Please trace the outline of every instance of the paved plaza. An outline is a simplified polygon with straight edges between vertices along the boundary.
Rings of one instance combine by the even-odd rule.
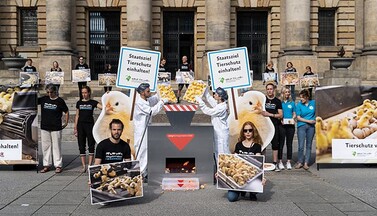
[[[266,177],[268,181],[263,194],[259,194],[256,202],[243,198],[237,202],[229,203],[226,197],[226,191],[216,189],[215,185],[205,185],[205,188],[197,191],[177,192],[163,192],[160,187],[144,186],[144,198],[122,201],[103,206],[99,205],[91,206],[88,185],[88,175],[80,173],[81,166],[77,151],[76,143],[63,143],[64,162],[65,166],[61,175],[50,172],[44,174],[38,173],[34,170],[14,170],[10,167],[2,166],[0,170],[1,177],[0,204],[0,215],[150,215],[281,215],[377,215],[377,176],[376,167],[360,165],[334,165],[322,167],[318,172],[314,163],[308,172],[303,169],[277,172],[267,172]],[[268,150],[267,156],[272,153]]]

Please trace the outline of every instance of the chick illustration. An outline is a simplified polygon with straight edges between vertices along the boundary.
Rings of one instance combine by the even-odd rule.
[[[361,129],[368,126],[369,124],[369,117],[367,116],[362,116],[357,122],[357,128],[360,128]]]
[[[229,143],[236,144],[239,136],[240,129],[241,129],[244,122],[249,121],[253,123],[257,129],[259,134],[262,141],[262,149],[266,148],[269,144],[274,136],[275,130],[273,124],[269,118],[261,115],[261,111],[265,111],[265,103],[266,97],[262,92],[256,91],[249,91],[240,96],[235,95],[235,105],[233,102],[232,94],[227,93],[230,97],[228,101],[229,101],[229,117],[228,117],[230,133]],[[235,112],[234,107],[236,109],[238,120],[235,119]],[[235,147],[231,146],[231,150]]]
[[[332,139],[338,138],[339,137],[338,133],[340,125],[340,122],[338,121],[334,121],[333,123],[332,121],[331,127],[327,134],[326,133],[328,143],[330,147],[332,144]]]
[[[326,152],[326,151],[328,147],[328,143],[327,138],[325,134],[325,133],[322,128],[323,128],[323,121],[321,117],[316,117],[316,122],[315,126],[316,132],[316,149],[317,153],[321,154],[322,153]]]
[[[124,125],[124,129],[122,134],[121,139],[125,141],[128,141],[131,148],[131,152],[134,153],[133,142],[134,139],[133,136],[134,133],[133,124],[130,120],[131,111],[132,105],[132,98],[131,98],[123,93],[118,91],[112,91],[105,93],[102,97],[102,104],[103,108],[93,128],[93,136],[97,143],[101,141],[110,137],[110,133],[109,124],[112,119],[120,119]],[[130,95],[133,95],[133,92],[131,91]]]

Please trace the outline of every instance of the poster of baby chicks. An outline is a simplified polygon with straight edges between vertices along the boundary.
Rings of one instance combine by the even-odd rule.
[[[263,193],[263,187],[262,183],[264,171],[263,170],[264,156],[260,156],[239,154],[220,154],[218,162],[218,176],[217,187],[218,189],[231,190],[243,191],[250,192],[256,192]]]
[[[143,182],[142,178],[140,174],[140,170],[139,161],[126,161],[128,162],[123,162],[106,164],[90,166],[89,169],[90,193],[91,197],[91,205],[97,204],[106,203],[129,199],[138,198],[143,196]]]
[[[317,114],[315,127],[316,149],[316,163],[377,163],[377,88],[373,87],[359,86],[361,87],[341,86],[322,88],[316,90],[317,110]]]

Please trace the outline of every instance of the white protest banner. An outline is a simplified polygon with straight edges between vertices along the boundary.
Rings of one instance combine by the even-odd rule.
[[[22,140],[0,140],[0,160],[22,160]]]
[[[377,159],[377,140],[373,139],[333,139],[332,142],[332,158],[335,159],[347,159],[358,160],[373,159]]]
[[[161,56],[160,52],[127,47],[122,47],[120,52],[120,56],[118,68],[118,78],[117,76],[116,86],[120,88],[136,88],[142,83],[150,83],[150,91],[155,91],[157,83],[158,72],[159,68],[160,56]]]
[[[238,88],[247,87],[251,85],[250,71],[249,66],[248,52],[246,47],[240,47],[236,48],[216,51],[208,52],[208,59],[210,74],[212,82],[212,89],[216,89],[217,87],[221,87],[225,89],[232,88]]]

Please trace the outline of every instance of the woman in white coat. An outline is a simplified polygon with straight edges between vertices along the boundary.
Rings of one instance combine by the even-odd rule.
[[[213,126],[214,130],[214,149],[215,159],[217,163],[218,154],[224,153],[228,154],[230,153],[229,146],[229,128],[227,120],[228,116],[227,105],[228,96],[226,91],[220,87],[216,89],[213,97],[209,94],[208,89],[205,91],[204,95],[206,99],[210,106],[209,108],[200,97],[196,97],[196,99],[199,104],[200,109],[202,110],[204,114],[211,116],[211,122]]]
[[[159,99],[158,95],[151,96],[150,85],[146,83],[142,83],[136,90],[140,94],[137,94],[136,99],[134,110],[134,117],[133,121],[134,125],[134,145],[136,154],[136,160],[139,160],[140,164],[140,170],[144,177],[147,175],[147,126],[151,121],[151,117],[159,113],[163,107],[164,101]],[[143,138],[144,129],[146,131]]]

